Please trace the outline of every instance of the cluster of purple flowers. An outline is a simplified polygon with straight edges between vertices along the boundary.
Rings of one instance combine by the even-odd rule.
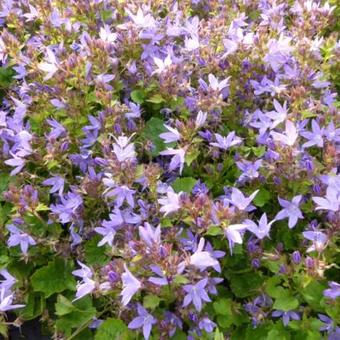
[[[139,331],[146,338],[164,339],[183,334],[189,339],[231,336],[241,328],[283,324],[283,331],[306,319],[326,324],[319,329],[334,339],[339,335],[338,321],[340,288],[337,250],[340,232],[340,114],[336,91],[340,80],[333,74],[340,55],[339,37],[326,28],[336,20],[336,8],[327,2],[296,0],[292,2],[264,0],[206,1],[154,1],[147,5],[142,1],[94,0],[47,1],[5,0],[0,3],[0,169],[4,176],[1,180],[0,223],[4,226],[1,239],[6,253],[4,266],[14,267],[23,261],[38,271],[56,256],[68,257],[77,268],[69,271],[77,281],[68,309],[85,299],[99,300],[91,329],[104,327],[106,318],[121,318],[130,332]],[[0,282],[0,313],[24,306],[13,304],[15,279],[4,268],[0,273],[6,279]],[[212,306],[225,297],[231,300],[233,322],[226,324]],[[312,283],[322,293],[318,305],[302,290]],[[28,277],[17,286],[19,297],[35,288]],[[237,272],[262,282],[254,288],[239,282]],[[47,317],[49,327],[56,337],[63,333],[53,318]],[[288,288],[292,290],[285,306],[274,289],[288,295]],[[68,295],[72,282],[53,292]],[[265,281],[279,277],[275,289]],[[70,334],[87,324],[71,325]]]

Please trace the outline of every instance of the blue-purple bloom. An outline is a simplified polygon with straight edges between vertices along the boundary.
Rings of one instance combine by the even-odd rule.
[[[201,280],[195,284],[190,284],[183,286],[183,290],[187,293],[186,294],[184,298],[183,307],[185,307],[192,303],[194,304],[195,308],[198,312],[200,312],[202,308],[202,301],[206,302],[210,302],[211,301],[205,289],[206,286],[208,282],[207,278]]]
[[[129,303],[132,298],[142,286],[140,281],[135,277],[132,274],[128,269],[126,265],[124,263],[124,267],[125,271],[122,275],[121,278],[122,278],[123,288],[120,295],[122,296],[122,304],[125,306]]]
[[[336,282],[332,281],[328,283],[329,287],[328,289],[324,290],[323,294],[324,296],[333,300],[334,300],[340,296],[340,284]]]
[[[133,319],[129,324],[128,327],[131,329],[135,329],[142,328],[143,330],[143,334],[145,340],[149,339],[152,327],[157,323],[157,321],[152,315],[148,313],[146,309],[139,304],[137,306],[138,316]]]
[[[283,208],[275,217],[276,220],[281,220],[287,218],[288,218],[288,225],[290,229],[294,227],[296,224],[298,220],[303,218],[303,216],[300,209],[299,210],[299,205],[302,199],[302,195],[298,195],[293,198],[291,202],[280,198],[280,196],[278,199],[280,204]]]

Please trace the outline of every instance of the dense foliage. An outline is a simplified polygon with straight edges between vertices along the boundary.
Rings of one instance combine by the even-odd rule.
[[[340,119],[337,92],[340,88],[339,8],[330,3],[311,0],[208,0],[158,1],[127,0],[1,0],[0,5],[0,269],[0,333],[6,336],[9,324],[17,328],[26,321],[39,318],[43,331],[54,339],[102,340],[119,339],[295,339],[299,340],[340,339],[340,241],[340,177],[339,173]],[[15,322],[7,322],[10,313],[17,315]]]

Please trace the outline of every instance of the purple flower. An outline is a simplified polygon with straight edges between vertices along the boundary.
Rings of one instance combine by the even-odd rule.
[[[36,243],[32,237],[29,234],[25,233],[18,228],[12,224],[11,224],[6,226],[6,227],[10,232],[10,236],[7,242],[8,247],[13,247],[19,245],[20,245],[21,250],[24,255],[27,256],[28,248],[31,245],[35,245]]]
[[[67,223],[72,221],[75,216],[76,218],[77,212],[77,211],[82,205],[83,201],[81,196],[73,192],[69,192],[64,196],[60,196],[61,204],[59,204],[51,205],[50,208],[53,213],[59,215],[59,219],[61,223]]]
[[[295,264],[300,264],[301,262],[301,255],[299,251],[297,250],[298,251],[294,251],[292,254],[292,260],[294,263]]]
[[[277,310],[272,313],[273,318],[274,317],[282,317],[282,319],[284,326],[287,326],[291,319],[292,320],[300,320],[300,318],[299,314],[293,311],[285,311]]]
[[[336,282],[332,281],[328,283],[329,287],[328,289],[324,290],[323,294],[324,296],[329,298],[333,300],[340,296],[340,284]]]
[[[203,330],[204,329],[207,333],[211,333],[214,329],[216,326],[216,324],[207,317],[205,317],[199,321],[199,329]]]
[[[329,185],[326,192],[326,196],[325,198],[321,197],[312,197],[312,199],[318,206],[314,209],[317,210],[328,210],[336,212],[339,210],[340,202],[340,193],[338,190],[334,189],[330,186]]]
[[[293,198],[291,202],[280,198],[278,198],[280,205],[285,209],[283,209],[276,215],[275,219],[277,220],[281,220],[283,219],[288,218],[288,225],[290,229],[293,228],[296,224],[298,220],[303,218],[303,216],[299,207],[302,197],[302,195],[298,195]]]
[[[301,135],[305,138],[310,140],[302,145],[305,149],[306,148],[316,145],[315,146],[322,148],[324,143],[323,142],[324,129],[320,127],[316,120],[312,119],[312,131],[307,131],[301,132]]]
[[[151,330],[153,325],[157,323],[157,321],[152,315],[148,313],[146,309],[139,304],[137,306],[138,316],[131,321],[128,326],[128,328],[133,329],[143,328],[143,335],[146,340],[150,337]]]
[[[261,217],[258,223],[258,225],[254,222],[248,219],[243,222],[247,227],[247,231],[248,230],[255,234],[258,239],[262,239],[266,237],[269,237],[269,233],[271,228],[271,226],[275,221],[275,219],[268,223],[267,216],[265,212]]]
[[[247,180],[251,180],[259,177],[259,173],[258,171],[262,164],[262,159],[258,160],[253,163],[248,161],[244,161],[240,162],[241,161],[236,162],[236,164],[241,171],[243,172],[239,178],[239,182],[242,182]]]
[[[79,277],[83,279],[86,278],[91,278],[93,275],[92,270],[87,266],[78,260],[77,261],[77,262],[81,268],[73,271],[72,272],[73,275]]]
[[[231,131],[227,136],[228,137],[224,137],[219,134],[215,133],[215,136],[217,143],[213,142],[214,143],[210,143],[210,145],[215,146],[224,150],[228,150],[231,147],[239,144],[242,143],[242,139],[239,137],[235,136],[235,131]]]
[[[178,142],[176,141],[180,140],[181,136],[177,129],[172,128],[171,126],[167,125],[164,124],[164,126],[170,131],[168,132],[162,133],[158,136],[162,139],[164,139],[164,142],[167,143]]]
[[[0,271],[0,275],[5,278],[3,279],[5,280],[0,280],[0,289],[4,288],[6,290],[10,290],[11,288],[17,281],[7,270],[8,269],[3,269]]]
[[[240,190],[236,188],[232,188],[232,192],[230,202],[240,210],[248,211],[248,212],[254,209],[254,206],[249,206],[251,202],[255,197],[259,191],[259,190],[254,191],[249,197],[244,196],[244,195]]]
[[[22,158],[17,156],[14,154],[12,154],[12,157],[14,158],[6,160],[4,163],[10,166],[15,167],[10,173],[11,176],[15,176],[17,174],[22,170],[25,165],[26,161]]]
[[[15,309],[25,307],[25,305],[19,305],[21,304],[15,305],[12,304],[12,303],[14,299],[14,294],[9,291],[5,288],[1,288],[0,293],[0,312],[4,312]]]
[[[43,182],[42,183],[43,185],[48,186],[52,186],[51,190],[50,188],[50,193],[53,193],[58,192],[58,193],[61,197],[63,192],[65,182],[63,178],[59,176],[55,176],[47,179]]]
[[[123,287],[122,291],[120,295],[122,296],[122,302],[123,306],[125,306],[129,303],[132,298],[141,287],[141,284],[139,280],[133,276],[131,272],[130,272],[127,267],[125,263],[124,266],[125,272],[121,275],[122,279]]]
[[[156,274],[160,277],[151,277],[147,280],[150,282],[156,285],[162,286],[170,284],[169,283],[169,281],[159,266],[155,265],[150,265],[150,269]]]
[[[328,241],[328,236],[325,234],[319,231],[307,231],[303,232],[304,239],[305,238],[313,242],[313,245],[308,248],[307,251],[308,252],[314,251],[321,252],[322,252],[327,245]]]
[[[331,318],[327,316],[322,314],[318,314],[319,319],[325,324],[319,328],[320,331],[327,331],[328,334],[335,333],[340,335],[340,327],[337,327],[335,323]],[[334,339],[336,339],[335,337]]]
[[[76,298],[72,301],[74,301],[78,300],[94,291],[96,287],[96,282],[93,280],[87,277],[84,277],[83,280],[78,282],[77,285],[76,290],[77,288],[76,294]]]
[[[129,106],[130,111],[126,113],[125,114],[126,117],[130,119],[139,118],[141,115],[141,109],[139,104],[136,104],[132,102],[129,102],[128,106]]]
[[[202,128],[201,127],[205,124],[207,117],[207,112],[204,112],[200,110],[197,115],[195,122],[195,125],[196,129]]]
[[[183,286],[183,290],[187,293],[184,298],[183,307],[187,306],[191,303],[193,303],[197,311],[200,312],[202,308],[202,301],[209,302],[211,301],[207,293],[204,288],[207,284],[208,280],[207,278],[201,280],[194,285],[191,285],[191,284]]]
[[[271,111],[267,113],[267,116],[274,121],[272,123],[270,128],[274,128],[278,125],[286,120],[287,116],[287,102],[284,102],[283,107],[275,98],[273,103],[275,108],[275,111]]]
[[[333,121],[331,121],[328,126],[324,129],[324,134],[328,141],[338,143],[340,142],[340,128],[335,128]]]
[[[119,162],[123,162],[129,160],[135,160],[136,155],[135,148],[133,143],[130,143],[130,141],[133,136],[133,135],[129,137],[129,138],[125,136],[113,137],[115,139],[116,143],[114,143],[113,147],[113,151],[115,154]]]
[[[47,138],[52,139],[56,139],[66,134],[66,129],[58,122],[54,119],[46,119],[47,123],[53,128],[47,136]]]
[[[161,150],[160,155],[169,156],[173,156],[170,162],[169,167],[169,171],[173,171],[179,168],[181,174],[184,166],[185,158],[185,150],[182,148],[179,149],[167,148],[167,150],[162,151]]]
[[[298,136],[297,130],[294,124],[294,123],[289,120],[286,121],[285,130],[285,134],[280,133],[273,131],[271,131],[271,135],[275,141],[277,141],[284,145],[290,146],[294,145]]]
[[[219,265],[218,261],[214,258],[211,252],[205,251],[204,252],[205,239],[201,238],[195,252],[190,258],[190,265],[192,265],[202,271],[211,266],[213,267]]]
[[[155,244],[160,244],[161,229],[159,224],[157,228],[153,228],[149,223],[145,222],[144,225],[144,227],[140,226],[139,229],[139,234],[141,239],[150,247],[151,247]]]
[[[47,48],[46,51],[45,62],[41,62],[38,66],[38,68],[42,71],[46,73],[46,75],[44,78],[45,81],[48,80],[53,77],[53,75],[57,72],[58,68],[58,65],[56,57],[52,50],[49,48]]]
[[[124,201],[126,200],[129,205],[133,208],[134,206],[134,196],[135,190],[129,189],[126,185],[122,185],[117,187],[106,194],[106,197],[110,197],[115,196],[115,199],[116,207],[119,208],[123,205]]]
[[[242,244],[243,243],[242,236],[244,232],[247,228],[247,225],[245,224],[235,224],[233,225],[229,225],[224,231],[225,236],[228,238],[230,254],[232,255],[232,251],[235,243],[240,244]]]
[[[159,210],[164,213],[164,217],[171,213],[175,212],[181,208],[180,197],[182,193],[183,192],[178,193],[178,194],[174,192],[172,188],[169,188],[166,193],[166,197],[165,197],[158,199],[158,203],[162,206]]]
[[[102,227],[97,227],[93,229],[99,234],[103,236],[104,236],[101,241],[97,244],[98,246],[99,247],[105,245],[106,243],[110,246],[112,247],[113,245],[113,241],[116,234],[116,231],[110,222],[104,221],[103,222]]]

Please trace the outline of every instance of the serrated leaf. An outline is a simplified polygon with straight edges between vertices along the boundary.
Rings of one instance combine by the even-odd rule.
[[[232,313],[231,309],[232,301],[231,299],[222,298],[220,299],[219,299],[213,303],[213,307],[216,313],[224,316],[231,315]]]
[[[72,302],[67,299],[67,298],[60,294],[59,294],[57,298],[57,301],[55,305],[55,310],[56,310],[55,314],[59,316],[62,316],[70,313],[75,310],[76,310],[76,308],[72,303]]]
[[[46,298],[50,296],[55,293],[59,293],[65,290],[69,289],[74,291],[76,286],[76,282],[74,277],[71,273],[73,268],[73,264],[71,262],[58,257],[55,257],[48,265],[37,270],[31,277],[31,283],[34,291],[41,292],[45,294]]]
[[[285,311],[290,311],[296,309],[299,305],[299,301],[291,295],[289,291],[287,290],[283,290],[280,296],[276,298],[273,307],[273,309]]]
[[[39,293],[30,292],[26,301],[25,302],[25,307],[21,310],[20,311],[20,317],[24,320],[31,320],[35,318],[36,318],[42,314],[45,308],[45,299],[43,294]]]
[[[163,97],[159,94],[156,94],[154,95],[146,101],[154,104],[160,104],[164,102],[165,101]]]
[[[139,89],[132,91],[130,95],[132,100],[136,103],[138,104],[142,104],[144,101],[145,97],[145,93],[141,90],[137,90]]]
[[[269,192],[265,189],[261,188],[260,190],[255,197],[253,201],[254,204],[258,207],[262,207],[269,201],[271,196]]]
[[[151,141],[154,147],[151,152],[152,156],[156,156],[159,155],[160,151],[164,150],[166,148],[165,144],[161,138],[158,136],[162,133],[166,131],[163,120],[160,119],[155,117],[153,117],[149,120],[148,120],[145,126],[143,133],[144,138],[147,140]]]
[[[144,297],[143,301],[143,305],[145,308],[153,310],[154,309],[158,306],[161,300],[160,298],[155,295],[148,295]]]
[[[129,331],[127,327],[122,320],[114,319],[113,318],[109,318],[104,321],[98,328],[95,336],[95,340],[123,340],[128,339],[128,335]]]
[[[195,185],[197,181],[195,178],[189,177],[185,177],[181,178],[177,178],[171,185],[175,192],[177,192],[177,193],[181,191],[190,193]]]
[[[109,258],[105,253],[105,246],[98,247],[98,243],[101,239],[100,235],[95,235],[94,237],[87,241],[86,240],[84,248],[85,254],[85,259],[87,264],[92,265],[102,265],[106,264],[109,260]]]
[[[220,228],[222,227],[216,226],[212,226],[207,230],[206,235],[212,236],[223,235],[224,233],[222,229]]]

